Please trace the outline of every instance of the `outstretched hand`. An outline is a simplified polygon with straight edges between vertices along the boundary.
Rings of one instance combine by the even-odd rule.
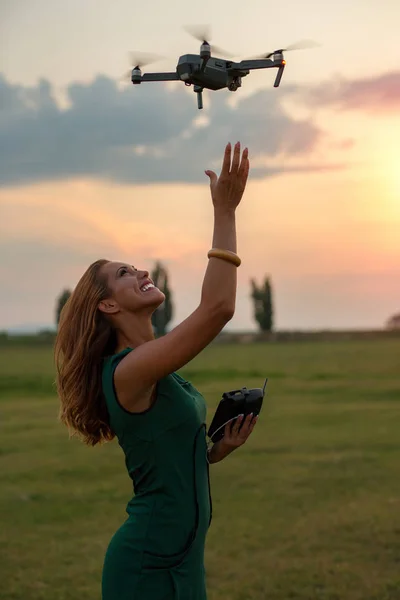
[[[247,182],[249,171],[248,149],[246,147],[241,155],[241,150],[240,141],[235,144],[232,159],[231,144],[227,144],[224,155],[222,168],[219,178],[214,171],[208,170],[204,171],[210,180],[210,188],[214,207],[235,210],[242,198]]]

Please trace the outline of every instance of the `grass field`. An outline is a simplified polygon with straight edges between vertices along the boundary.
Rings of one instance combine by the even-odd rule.
[[[248,443],[221,463],[211,466],[214,518],[209,533],[206,552],[209,600],[400,600],[400,339],[365,342],[303,343],[239,346],[213,345],[181,372],[204,393],[209,405],[209,420],[222,392],[244,385],[260,386],[266,374],[270,377],[268,393],[257,428]],[[5,348],[0,351],[0,480],[0,599],[5,600],[99,600],[102,559],[110,537],[125,518],[125,507],[132,489],[117,442],[91,450],[76,440],[69,440],[63,427],[57,421],[58,404],[52,387],[53,373],[51,348]]]

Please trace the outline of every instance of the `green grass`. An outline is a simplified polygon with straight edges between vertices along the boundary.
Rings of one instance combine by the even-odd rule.
[[[211,467],[214,513],[206,548],[209,600],[400,600],[400,340],[361,342],[303,343],[239,346],[213,345],[181,372],[202,390],[209,404],[209,421],[222,392],[244,385],[260,386],[265,374],[270,377],[268,392],[258,426],[247,444],[221,463]],[[117,442],[92,450],[75,440],[69,440],[63,427],[57,421],[58,403],[54,393],[51,349],[41,348],[5,348],[0,351],[0,597],[4,600],[99,600],[102,559],[110,537],[125,518],[125,506],[132,491]]]

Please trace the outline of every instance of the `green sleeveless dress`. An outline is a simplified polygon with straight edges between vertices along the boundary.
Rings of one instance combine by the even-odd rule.
[[[105,555],[102,578],[102,600],[207,600],[204,558],[205,540],[212,516],[206,437],[206,405],[203,397],[191,384],[174,372],[158,382],[155,401],[151,408],[141,413],[130,413],[120,405],[116,396],[113,377],[116,366],[133,348],[127,348],[121,352],[105,359],[103,367],[102,384],[112,428],[124,453],[126,467],[133,484],[133,495],[126,508],[128,517],[111,539]]]

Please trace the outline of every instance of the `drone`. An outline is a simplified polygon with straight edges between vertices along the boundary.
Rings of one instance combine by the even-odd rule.
[[[215,91],[226,88],[232,93],[242,86],[242,78],[248,75],[252,70],[273,68],[277,69],[273,88],[278,88],[281,82],[286,63],[283,53],[290,50],[310,48],[319,45],[314,42],[305,40],[284,48],[278,49],[247,60],[236,62],[228,58],[218,58],[212,55],[212,50],[218,54],[233,56],[209,43],[210,36],[204,27],[196,28],[185,28],[191,35],[201,42],[200,54],[187,54],[180,56],[175,71],[146,73],[142,74],[141,67],[160,58],[136,53],[132,59],[133,68],[129,75],[133,85],[138,85],[143,82],[180,81],[184,82],[186,86],[193,86],[193,90],[197,95],[198,110],[203,108],[202,91],[206,89]]]

